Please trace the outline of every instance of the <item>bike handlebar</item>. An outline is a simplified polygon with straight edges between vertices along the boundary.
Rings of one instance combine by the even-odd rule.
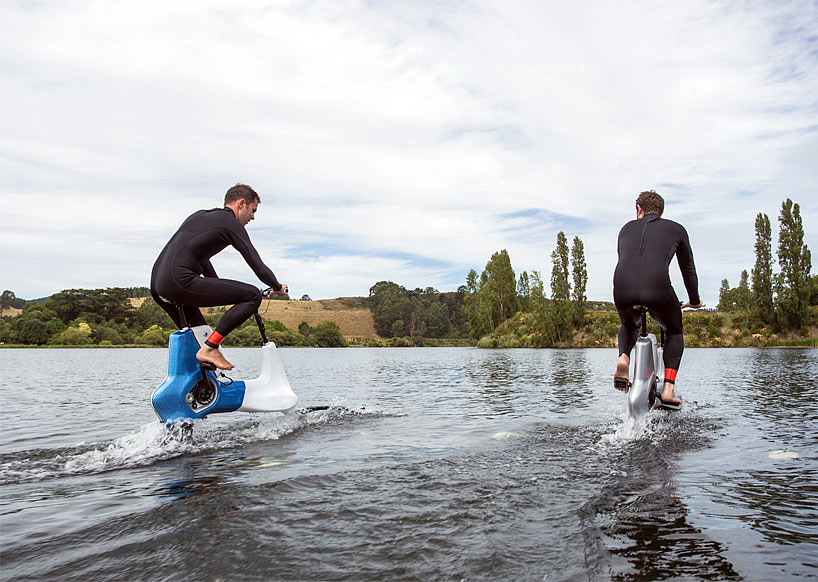
[[[269,287],[261,290],[262,296],[268,298],[276,293],[271,290],[273,289]],[[288,286],[284,285],[278,293],[282,295],[287,294],[289,291]]]

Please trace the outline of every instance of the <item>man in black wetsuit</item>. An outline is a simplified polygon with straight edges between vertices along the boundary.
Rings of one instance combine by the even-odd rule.
[[[698,290],[698,281],[692,251],[686,230],[678,223],[660,218],[664,209],[664,199],[654,191],[641,192],[636,201],[637,218],[623,226],[618,237],[618,262],[614,275],[614,300],[622,324],[618,332],[619,357],[614,378],[614,387],[627,392],[629,387],[628,376],[631,351],[638,337],[641,315],[633,306],[643,305],[649,308],[650,315],[666,330],[664,350],[665,381],[661,398],[665,403],[681,404],[674,391],[675,380],[684,348],[682,316],[681,308],[702,308]],[[670,282],[668,267],[675,253],[689,300],[681,305]]]
[[[236,248],[261,281],[272,289],[272,294],[283,295],[287,292],[286,285],[279,283],[273,272],[264,264],[245,230],[245,226],[252,220],[260,202],[258,194],[247,185],[238,184],[227,191],[224,201],[224,207],[196,212],[186,219],[161,252],[152,269],[151,292],[154,299],[170,316],[177,326],[183,327],[184,323],[179,312],[179,306],[183,310],[185,323],[191,327],[207,324],[198,307],[233,305],[222,317],[213,332],[196,355],[198,360],[211,363],[221,369],[232,369],[233,365],[228,362],[218,348],[224,337],[255,313],[261,303],[262,295],[258,288],[243,282],[218,278],[209,259],[229,245]]]

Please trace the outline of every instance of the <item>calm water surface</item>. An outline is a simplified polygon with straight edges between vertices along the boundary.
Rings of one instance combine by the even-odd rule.
[[[1,580],[428,580],[433,579],[496,580],[780,580],[818,578],[818,424],[813,387],[818,371],[818,350],[686,350],[678,385],[686,404],[681,414],[658,413],[638,425],[626,420],[626,398],[611,387],[615,350],[482,350],[463,348],[405,349],[282,349],[278,351],[302,406],[336,405],[336,410],[303,414],[221,414],[198,423],[192,441],[168,440],[148,401],[166,373],[167,350],[0,350],[4,378],[0,395],[0,574]],[[235,349],[227,355],[238,366],[235,379],[257,375],[259,350]]]

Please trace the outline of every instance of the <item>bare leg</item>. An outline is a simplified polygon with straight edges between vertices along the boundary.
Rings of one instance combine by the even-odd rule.
[[[665,382],[663,392],[661,398],[662,401],[669,404],[681,404],[682,400],[675,396],[674,384],[670,382]]]
[[[218,348],[212,348],[207,345],[203,345],[197,353],[196,357],[199,361],[211,363],[220,369],[229,370],[235,366],[226,360]]]

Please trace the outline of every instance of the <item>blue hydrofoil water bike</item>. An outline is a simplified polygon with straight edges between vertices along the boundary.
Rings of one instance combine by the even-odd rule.
[[[681,410],[682,404],[665,403],[660,399],[664,384],[664,365],[663,358],[664,330],[660,325],[660,332],[661,344],[657,342],[655,335],[647,333],[647,320],[648,310],[646,306],[635,306],[641,315],[641,331],[631,354],[632,368],[632,378],[628,392],[628,413],[631,418],[640,418],[652,410],[657,409],[676,411]]]
[[[185,327],[169,337],[168,374],[164,382],[154,390],[151,399],[152,406],[162,422],[169,426],[181,426],[187,429],[192,427],[191,421],[200,419],[209,414],[235,411],[258,412],[288,412],[296,406],[298,399],[292,389],[282,366],[274,343],[268,340],[262,318],[257,312],[254,317],[262,338],[262,355],[260,375],[252,380],[237,380],[229,378],[209,363],[200,362],[195,355],[213,331],[208,325]],[[186,323],[182,314],[182,323]]]

